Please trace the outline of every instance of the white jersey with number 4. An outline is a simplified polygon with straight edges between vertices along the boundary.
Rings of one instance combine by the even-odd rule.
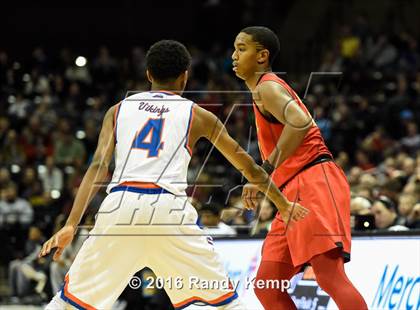
[[[245,306],[238,300],[238,296],[223,267],[223,263],[214,248],[212,240],[197,224],[198,214],[185,195],[187,168],[190,158],[188,147],[188,134],[191,127],[193,102],[174,94],[163,92],[144,92],[129,97],[122,101],[117,108],[114,119],[116,140],[115,155],[116,166],[112,181],[108,188],[110,193],[103,201],[96,215],[94,227],[89,231],[89,236],[84,242],[64,279],[64,286],[47,306],[46,310],[65,310],[69,304],[79,309],[110,309],[128,284],[133,288],[140,288],[141,280],[132,275],[146,267],[150,268],[156,274],[156,282],[152,282],[152,288],[162,284],[175,310],[194,309],[207,305],[215,309],[221,307],[227,310],[244,310]],[[191,285],[190,279],[199,279],[199,284]],[[159,285],[157,279],[162,280]]]
[[[114,187],[122,183],[133,182],[142,182],[153,183],[170,192],[177,195],[183,195],[187,185],[187,171],[191,155],[191,151],[188,146],[188,137],[191,126],[193,108],[193,102],[173,93],[161,91],[149,91],[135,94],[126,98],[117,106],[114,119],[115,133],[115,168],[111,182],[108,187],[108,192]]]

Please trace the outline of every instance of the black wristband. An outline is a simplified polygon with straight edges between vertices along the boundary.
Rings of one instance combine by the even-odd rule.
[[[269,175],[271,175],[275,169],[275,167],[267,160],[265,160],[261,166],[267,173]]]

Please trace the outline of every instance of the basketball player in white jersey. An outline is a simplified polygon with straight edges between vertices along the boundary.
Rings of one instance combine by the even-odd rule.
[[[132,95],[109,109],[105,116],[94,157],[83,179],[65,226],[43,245],[40,256],[46,255],[56,248],[53,259],[57,261],[66,246],[70,244],[85,210],[101,183],[105,182],[111,160],[115,150],[115,170],[108,188],[108,194],[98,212],[94,228],[90,232],[65,278],[64,285],[45,309],[59,310],[71,306],[81,309],[110,309],[135,273],[147,266],[164,282],[166,291],[175,309],[191,308],[202,304],[223,309],[235,309],[242,310],[246,308],[239,300],[223,269],[222,264],[209,239],[197,225],[197,212],[188,202],[185,192],[188,165],[191,157],[191,149],[201,137],[208,139],[249,181],[255,185],[272,200],[284,217],[296,221],[306,217],[306,209],[285,199],[263,169],[231,138],[218,118],[192,102],[180,96],[186,86],[191,58],[185,46],[176,41],[164,40],[156,43],[150,48],[146,56],[147,76],[151,84],[151,91]],[[209,287],[206,283],[220,283]]]

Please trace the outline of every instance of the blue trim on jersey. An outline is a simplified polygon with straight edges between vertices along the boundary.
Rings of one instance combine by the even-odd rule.
[[[74,307],[79,310],[85,310],[87,309],[83,307],[64,295],[64,284],[63,287],[62,287],[60,296],[65,302],[70,304]]]
[[[110,192],[111,193],[119,191],[126,191],[143,194],[171,194],[170,192],[162,188],[141,188],[129,186],[116,186],[111,189]]]
[[[194,104],[191,105],[191,106],[189,119],[186,133],[185,137],[185,141],[184,146],[187,150],[190,155],[192,155],[189,150],[187,146],[188,142],[190,126],[191,126],[191,119],[192,117]]]
[[[184,305],[180,307],[174,307],[175,310],[179,310],[184,309],[189,306],[195,303],[199,303],[201,304],[196,304],[200,306],[202,305],[204,306],[205,305],[214,307],[218,307],[224,305],[225,305],[231,302],[235,299],[238,298],[238,295],[236,291],[235,291],[234,295],[218,303],[214,304],[212,304],[208,303],[201,300],[193,300]]]
[[[205,228],[204,227],[201,222],[201,221],[200,217],[197,217],[196,225],[201,229]]]

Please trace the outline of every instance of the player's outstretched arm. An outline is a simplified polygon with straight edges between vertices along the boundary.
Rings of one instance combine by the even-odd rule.
[[[240,146],[228,133],[225,127],[215,115],[196,105],[194,108],[194,116],[191,133],[193,144],[201,137],[204,137],[214,144],[217,149],[231,162],[233,166],[237,169],[246,177],[248,181],[254,184],[262,192],[266,194],[284,216],[292,214],[291,218],[295,220],[301,219],[307,214],[307,210],[300,205],[291,203],[284,197],[268,175],[259,165],[257,165],[250,155],[246,152]],[[293,215],[291,211],[293,208]]]
[[[77,227],[87,207],[92,199],[96,194],[100,186],[96,185],[103,183],[106,179],[108,172],[108,168],[111,162],[114,149],[114,125],[113,121],[115,109],[113,105],[107,112],[104,118],[102,128],[100,133],[96,150],[91,163],[84,176],[74,201],[72,209],[64,227],[61,229],[48,240],[44,244],[38,256],[44,256],[50,253],[53,248],[57,248],[53,258],[54,260],[58,260],[65,247],[70,244],[72,240]]]

